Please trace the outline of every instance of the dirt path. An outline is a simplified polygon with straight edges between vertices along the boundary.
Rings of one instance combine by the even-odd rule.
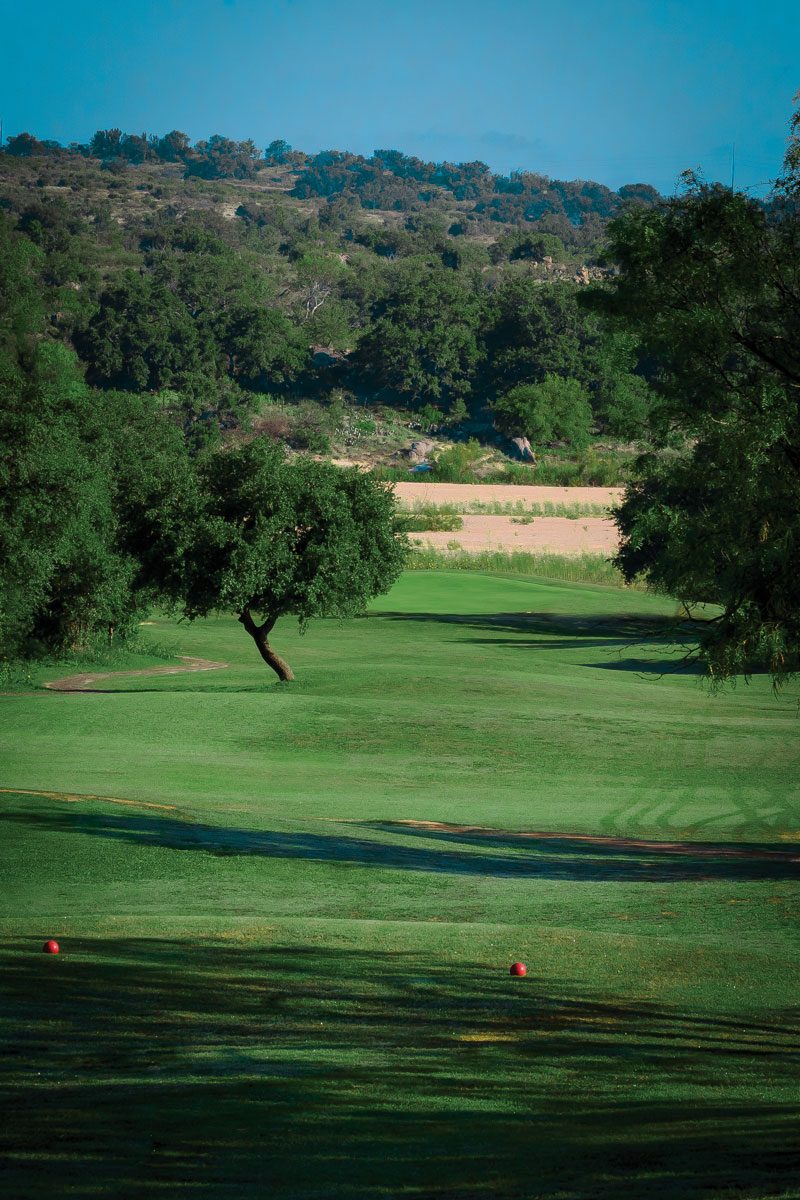
[[[63,692],[86,692],[91,690],[91,685],[106,679],[124,677],[170,675],[228,668],[227,663],[180,655],[186,665],[169,666],[123,671],[73,675],[46,682],[43,687],[51,690]]]
[[[92,794],[82,794],[1,787],[0,794],[6,795],[26,795],[50,799],[70,804],[97,801],[101,801],[131,807],[160,810],[180,815],[179,811],[175,806]]]

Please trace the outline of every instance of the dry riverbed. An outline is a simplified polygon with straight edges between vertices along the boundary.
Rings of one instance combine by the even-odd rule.
[[[453,532],[427,532],[412,535],[412,539],[437,549],[458,548],[471,552],[490,550],[549,552],[570,555],[589,553],[613,554],[618,544],[617,528],[610,516],[589,515],[576,517],[536,515],[527,524],[519,521],[529,509],[540,510],[547,505],[563,506],[574,511],[577,507],[612,508],[622,496],[622,488],[558,487],[454,484],[414,481],[395,484],[395,492],[402,508],[410,510],[424,506],[454,506],[462,512],[463,528]],[[473,507],[498,507],[525,510],[505,514],[468,511]]]
[[[548,503],[613,506],[620,501],[624,489],[617,487],[560,487],[506,484],[461,484],[439,483],[423,480],[398,482],[394,486],[395,493],[403,507],[413,507],[415,502],[437,506],[453,504],[460,505],[501,503],[515,506],[520,502],[525,506]]]

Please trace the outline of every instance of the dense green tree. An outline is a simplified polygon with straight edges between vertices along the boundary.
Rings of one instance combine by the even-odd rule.
[[[231,378],[245,380],[246,384],[264,390],[293,379],[308,361],[308,346],[297,329],[293,328],[283,313],[271,308],[242,304],[234,306],[217,317],[213,325],[213,333],[218,347],[225,354]]]
[[[646,375],[641,372],[636,338],[628,331],[604,329],[594,348],[594,359],[596,366],[596,377],[592,385],[591,402],[595,420],[602,429],[630,441],[646,441],[648,436],[648,423],[651,409],[656,399]]]
[[[102,293],[98,306],[75,336],[75,345],[88,367],[89,381],[101,386],[135,390],[173,390],[205,397],[216,379],[227,376],[264,388],[295,377],[307,357],[307,348],[284,314],[266,306],[270,291],[262,274],[247,268],[234,253],[222,245],[221,251],[153,252],[153,269],[146,274],[129,271]]]
[[[45,257],[41,249],[30,240],[15,232],[10,221],[0,207],[0,355],[16,364],[27,349],[31,349],[35,339],[44,326],[46,308],[41,278]]]
[[[88,228],[86,222],[77,216],[61,197],[45,197],[36,199],[25,207],[18,220],[18,228],[47,253],[55,251],[68,252],[76,235],[85,233]]]
[[[260,152],[251,139],[239,142],[215,133],[206,141],[201,141],[196,144],[190,156],[186,156],[187,166],[186,177],[196,176],[206,179],[228,178],[247,179],[255,173],[255,162]]]
[[[477,337],[481,307],[477,293],[452,272],[440,269],[423,273],[416,269],[402,281],[388,300],[379,307],[379,314],[359,344],[358,361],[360,368],[382,383],[418,399],[429,400],[454,398],[469,393],[480,352]]]
[[[643,352],[659,365],[647,425],[654,444],[678,450],[670,457],[648,452],[641,460],[617,517],[623,542],[616,562],[629,580],[639,575],[687,603],[710,602],[721,612],[701,626],[700,654],[716,679],[766,666],[777,683],[800,668],[800,311],[800,224],[796,197],[798,165],[792,141],[782,184],[768,207],[743,195],[687,176],[687,192],[656,209],[632,211],[611,225],[611,253],[622,269],[608,290],[593,293],[593,306],[636,337]]]
[[[319,344],[343,351],[352,349],[358,339],[359,314],[354,302],[333,297],[323,307],[319,307],[304,327],[310,344]]]
[[[286,160],[286,156],[291,152],[292,148],[290,144],[283,139],[275,139],[264,149],[264,157],[265,161],[275,164],[283,164]]]
[[[298,307],[301,321],[308,322],[336,292],[337,285],[346,273],[347,269],[338,256],[316,249],[309,249],[297,257],[294,263],[299,291]]]
[[[3,149],[5,153],[17,157],[45,156],[59,153],[62,149],[57,142],[51,139],[39,140],[29,133],[23,132],[17,135],[9,136],[6,140],[6,145]]]
[[[16,367],[6,355],[0,363],[0,643],[6,655],[24,653],[37,646],[51,650],[88,645],[99,636],[126,635],[135,625],[153,598],[149,587],[138,581],[138,564],[128,548],[126,531],[137,507],[147,503],[181,463],[183,451],[179,432],[164,421],[150,397],[92,393],[86,386],[74,355],[59,344],[42,342]]]
[[[181,300],[193,324],[206,375],[223,374],[262,387],[279,384],[293,378],[303,365],[307,355],[303,341],[284,313],[268,306],[273,291],[268,277],[245,258],[202,230],[181,230],[180,246],[160,257],[153,256],[153,282]]]
[[[234,450],[223,451],[199,460],[190,486],[165,497],[164,503],[144,514],[137,547],[145,563],[144,574],[162,594],[170,597],[190,620],[218,611],[234,611],[263,658],[282,680],[294,679],[291,669],[270,645],[269,636],[279,616],[295,614],[303,626],[313,617],[349,617],[359,614],[372,596],[387,591],[402,569],[406,542],[395,533],[393,494],[356,469],[346,471],[304,458],[290,463],[272,440],[262,438]]]
[[[577,380],[549,374],[540,383],[519,385],[504,396],[498,397],[493,406],[497,426],[511,437],[526,436],[534,446],[561,440],[568,442],[576,449],[583,449],[588,444],[592,417],[592,411],[585,391]]]
[[[520,384],[540,383],[547,374],[557,374],[576,379],[587,387],[595,382],[597,371],[595,349],[598,339],[597,321],[593,316],[580,309],[577,302],[577,289],[572,285],[557,283],[545,285],[531,276],[514,276],[501,282],[491,297],[484,325],[485,363],[482,372],[483,390],[490,395],[504,395]]]
[[[181,131],[173,130],[159,139],[154,146],[155,154],[164,161],[173,162],[185,160],[190,151],[190,140],[186,134]]]
[[[156,149],[159,139],[155,137],[150,137],[144,132],[140,134],[124,134],[120,144],[120,155],[130,162],[139,164],[156,157]]]
[[[565,252],[563,242],[553,234],[543,233],[530,233],[523,230],[515,229],[498,237],[489,249],[489,256],[492,263],[499,263],[503,261],[531,260],[542,261],[546,255],[559,262],[563,259]]]
[[[113,128],[104,130],[97,130],[92,137],[89,148],[92,155],[104,159],[119,155],[124,134],[119,128]]]
[[[129,390],[160,390],[164,388],[189,389],[213,359],[213,347],[202,343],[195,323],[182,300],[165,284],[129,270],[101,296],[99,307],[75,338],[78,351],[88,366],[90,380],[94,383]]]

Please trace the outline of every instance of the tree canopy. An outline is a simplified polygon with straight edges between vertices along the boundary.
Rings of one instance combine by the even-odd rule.
[[[377,381],[424,400],[456,398],[470,391],[472,375],[480,356],[477,334],[479,322],[480,305],[479,296],[450,271],[442,268],[425,272],[412,271],[386,301],[378,304],[378,316],[359,344],[358,358],[364,369],[373,371]]]
[[[200,460],[185,486],[144,515],[136,545],[143,567],[143,577],[193,620],[215,611],[234,611],[255,642],[264,660],[282,680],[293,680],[292,670],[270,645],[268,636],[280,616],[293,614],[303,626],[314,617],[349,617],[360,614],[369,598],[388,590],[401,571],[405,555],[405,540],[395,532],[393,493],[355,469],[345,470],[305,458],[289,463],[275,443],[260,438],[234,450],[219,451]]]
[[[519,385],[504,396],[498,398],[494,406],[496,425],[510,436],[525,436],[536,446],[562,439],[577,449],[583,449],[588,443],[592,414],[586,393],[577,380],[549,374],[539,383]]]
[[[797,156],[790,147],[785,175],[768,205],[687,175],[687,191],[658,209],[632,211],[610,225],[611,253],[622,269],[608,290],[594,292],[590,304],[636,336],[641,351],[657,364],[647,424],[654,449],[641,458],[616,519],[623,539],[616,562],[628,580],[640,575],[691,606],[703,601],[720,607],[701,627],[700,653],[715,680],[767,667],[776,684],[800,669],[800,351],[800,225],[797,202]]]
[[[181,433],[164,420],[151,396],[92,393],[85,383],[74,355],[61,345],[41,343],[26,364],[12,364],[6,356],[0,363],[0,642],[6,655],[25,654],[36,646],[52,650],[87,645],[97,638],[128,633],[150,606],[154,593],[139,576],[137,561],[127,544],[127,529],[134,513],[169,478],[184,458]]]

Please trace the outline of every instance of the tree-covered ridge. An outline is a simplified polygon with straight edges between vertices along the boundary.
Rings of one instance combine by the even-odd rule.
[[[182,164],[186,175],[209,179],[249,179],[270,168],[287,167],[291,174],[291,194],[300,199],[312,197],[341,198],[361,208],[408,212],[433,201],[439,193],[449,193],[456,201],[468,201],[474,206],[473,221],[485,215],[490,221],[515,224],[537,222],[546,217],[556,226],[549,232],[569,234],[565,222],[580,229],[588,226],[595,237],[602,229],[602,222],[618,210],[621,204],[638,203],[653,206],[661,201],[656,189],[645,183],[630,183],[615,191],[593,181],[564,181],[526,170],[516,170],[508,176],[493,173],[484,162],[428,162],[395,149],[376,149],[371,157],[339,150],[327,150],[311,155],[293,149],[285,140],[273,140],[262,152],[251,139],[239,142],[217,134],[193,144],[185,133],[175,130],[163,136],[125,133],[117,129],[97,130],[88,144],[73,143],[65,149],[53,140],[42,141],[27,132],[6,139],[5,153],[18,157],[81,155],[107,162],[161,162]]]
[[[491,194],[519,199],[544,183],[542,177],[494,177],[483,164],[426,164],[393,151],[379,151],[371,160],[344,154],[305,155],[273,142],[261,158],[255,145],[214,137],[193,147],[178,131],[157,139],[103,130],[85,147],[62,148],[20,136],[10,139],[0,161],[0,193],[11,240],[31,243],[46,322],[42,336],[74,348],[96,388],[154,392],[204,441],[234,427],[269,394],[290,401],[339,391],[393,406],[431,411],[431,420],[491,419],[491,406],[514,386],[541,383],[546,374],[578,375],[594,421],[603,429],[618,408],[596,320],[578,308],[575,295],[585,283],[601,274],[602,220],[596,211],[573,223],[561,209],[535,221],[497,219],[480,208]],[[297,194],[310,170],[329,174],[330,195]],[[415,188],[402,203],[385,188]],[[622,373],[636,365],[629,354]]]

